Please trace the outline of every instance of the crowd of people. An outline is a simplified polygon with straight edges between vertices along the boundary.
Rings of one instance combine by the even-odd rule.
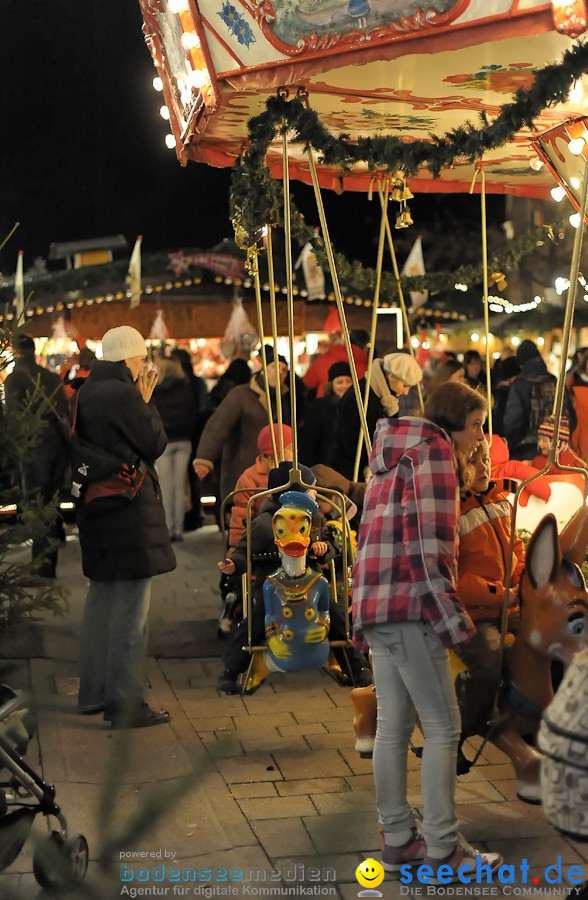
[[[315,487],[340,489],[349,500],[346,515],[359,534],[353,573],[352,612],[355,645],[337,656],[344,684],[375,685],[378,707],[374,769],[384,868],[390,872],[423,857],[434,867],[474,868],[479,858],[494,871],[502,862],[499,853],[480,854],[458,834],[454,803],[455,770],[462,742],[486,723],[498,685],[500,621],[507,575],[512,587],[506,601],[511,628],[516,629],[524,548],[517,539],[510,559],[511,509],[499,474],[513,464],[517,478],[542,469],[554,440],[553,402],[557,385],[534,342],[528,339],[496,361],[491,374],[492,393],[487,396],[483,359],[472,349],[461,360],[449,352],[423,370],[409,353],[400,351],[373,356],[365,417],[372,450],[368,455],[345,349],[338,340],[312,363],[303,379],[290,380],[288,361],[266,346],[267,384],[259,362],[235,359],[212,392],[193,373],[188,353],[174,348],[148,363],[145,341],[133,327],[120,325],[103,335],[101,362],[86,358],[66,384],[35,362],[33,339],[19,334],[14,341],[15,368],[5,383],[6,404],[15,408],[36,403],[44,425],[39,441],[22,456],[21,475],[24,504],[38,494],[47,501],[63,481],[69,452],[63,424],[74,397],[78,440],[118,459],[127,479],[126,494],[113,488],[77,505],[83,571],[90,581],[83,621],[79,712],[100,714],[115,727],[146,727],[170,721],[166,710],[151,710],[143,696],[140,672],[146,649],[151,578],[176,567],[172,543],[182,541],[185,527],[200,524],[200,482],[212,479],[218,498],[230,496],[226,552],[218,567],[224,579],[245,573],[249,554],[253,573],[251,623],[241,620],[225,648],[218,686],[223,693],[235,693],[251,658],[245,647],[249,626],[255,645],[264,642],[263,581],[280,565],[271,524],[286,489],[315,497]],[[588,353],[581,351],[566,380],[559,446],[561,463],[583,467],[588,451]],[[417,713],[425,736],[422,764],[423,820],[418,825],[406,797],[406,757]],[[308,557],[309,567],[323,574],[340,554],[321,512],[313,516]],[[32,548],[39,573],[56,577],[57,533]],[[352,332],[353,354],[363,398],[367,388],[367,332]],[[348,634],[339,604],[330,599],[330,639],[344,642]],[[452,682],[446,650],[453,646],[469,667],[468,678]],[[300,484],[290,482],[294,427],[298,437]],[[249,497],[269,489],[272,496],[253,501],[250,543],[244,533]],[[484,428],[492,408],[495,436],[488,442]]]

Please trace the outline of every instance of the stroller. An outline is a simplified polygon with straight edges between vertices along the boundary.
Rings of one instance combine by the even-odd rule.
[[[0,781],[0,871],[6,869],[18,856],[29,834],[34,818],[39,813],[56,818],[60,829],[51,831],[47,839],[37,843],[33,858],[33,872],[36,880],[44,888],[69,890],[85,878],[89,854],[86,838],[80,834],[68,836],[66,820],[55,800],[55,788],[47,783],[21,758],[37,728],[25,694],[0,683],[0,766],[8,778]]]

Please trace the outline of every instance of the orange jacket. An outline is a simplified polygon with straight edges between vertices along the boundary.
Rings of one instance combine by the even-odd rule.
[[[584,468],[586,467],[586,463],[569,447],[560,451],[559,458],[561,465]],[[538,455],[532,460],[531,465],[537,469],[542,469],[547,460],[547,456]],[[562,475],[561,470],[556,467],[555,462],[546,473],[548,475]]]
[[[500,616],[504,597],[504,587],[506,579],[506,560],[508,556],[511,528],[511,518],[512,508],[506,496],[492,481],[486,494],[476,495],[469,492],[461,502],[459,528],[458,576],[457,593],[472,619],[496,619]],[[524,545],[517,536],[514,543],[511,565],[511,587],[517,590],[524,567]]]
[[[529,478],[539,470],[527,465],[523,461],[510,460],[508,447],[503,438],[497,435],[493,435],[490,447],[491,468],[492,478],[496,480],[505,479],[514,479],[523,481]],[[549,483],[543,478],[539,478],[529,484],[525,490],[543,500],[548,501],[550,497],[550,490]],[[527,505],[525,500],[522,505]]]
[[[229,531],[229,547],[234,548],[241,540],[246,523],[246,513],[248,500],[255,492],[267,490],[268,484],[268,472],[263,465],[261,455],[258,455],[254,464],[246,469],[239,477],[234,488],[241,492],[234,495],[230,518]],[[256,498],[253,504],[252,517],[257,516],[266,498]]]

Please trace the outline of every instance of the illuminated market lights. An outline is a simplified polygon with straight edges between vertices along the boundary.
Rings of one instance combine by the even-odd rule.
[[[472,342],[474,343],[479,342],[480,338],[480,336],[477,332],[473,332],[470,336]]]
[[[163,83],[162,79],[158,76],[157,76],[155,77],[154,77],[152,82],[153,86],[154,89],[158,92],[162,92],[163,90]]]
[[[419,338],[415,336],[411,337],[411,346],[415,349],[419,348],[420,344]]]
[[[168,149],[174,149],[176,146],[177,141],[176,140],[175,136],[172,134],[167,134],[165,137],[165,144]]]
[[[558,203],[562,201],[566,195],[565,189],[560,185],[558,185],[550,190],[550,193],[553,199]]]
[[[457,290],[465,292],[468,290],[468,286],[465,284],[460,283],[456,283],[454,286],[456,291]]]
[[[169,121],[170,119],[170,113],[169,109],[167,105],[163,105],[160,109],[159,111],[160,115],[164,120]]]
[[[180,42],[182,46],[185,50],[190,50],[195,49],[200,47],[200,41],[198,37],[195,33],[191,32],[184,32],[180,38]]]
[[[537,338],[537,345],[540,346],[544,346],[545,342],[545,340],[543,336],[541,336]]]
[[[569,220],[570,224],[575,228],[579,228],[581,220],[580,213],[575,213],[571,215],[570,214]]]
[[[569,279],[560,276],[556,278],[554,284],[556,293],[560,296],[568,289],[570,284]]]
[[[517,346],[520,344],[520,339],[518,336],[514,335],[511,339],[511,344],[516,347]]]

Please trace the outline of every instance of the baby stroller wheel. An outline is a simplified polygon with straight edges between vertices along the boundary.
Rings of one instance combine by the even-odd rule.
[[[60,833],[53,831],[47,840],[38,844],[33,857],[33,874],[39,885],[44,888],[65,890],[72,889],[84,879],[88,865],[89,852],[87,842],[83,834],[76,834],[64,839]]]

